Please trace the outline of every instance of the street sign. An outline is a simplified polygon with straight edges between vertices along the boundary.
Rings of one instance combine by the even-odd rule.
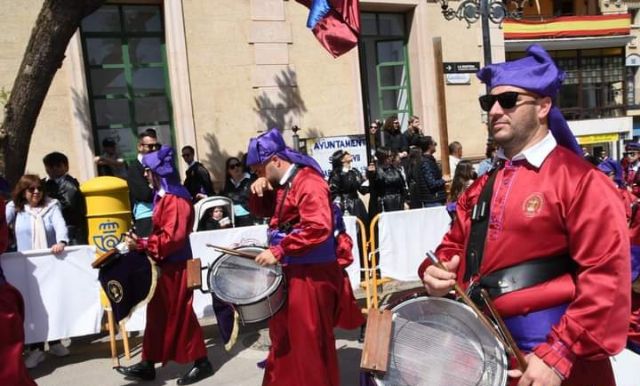
[[[476,73],[480,68],[480,62],[443,62],[444,70],[444,74],[467,73]]]

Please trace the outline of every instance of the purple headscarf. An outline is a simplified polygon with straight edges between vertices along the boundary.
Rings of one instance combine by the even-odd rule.
[[[262,164],[268,161],[272,156],[276,155],[288,161],[296,164],[310,167],[324,177],[323,171],[319,164],[311,157],[302,154],[287,147],[281,134],[278,129],[274,128],[256,137],[250,139],[247,155],[247,166]]]
[[[165,192],[184,198],[191,202],[192,198],[187,189],[181,184],[179,177],[174,167],[174,151],[172,147],[164,145],[158,150],[147,154],[143,156],[142,163],[145,167],[149,168],[152,172],[160,177],[161,186]]]
[[[556,66],[553,60],[541,46],[534,44],[527,48],[527,56],[517,60],[485,66],[477,73],[477,77],[491,89],[502,85],[519,87],[541,96],[555,98],[565,77],[565,73]],[[583,153],[561,112],[556,106],[552,106],[548,116],[549,128],[558,144],[582,156]]]
[[[608,160],[603,161],[598,165],[598,169],[608,175],[612,173],[614,174],[614,180],[618,187],[624,187],[623,175],[623,171],[620,163],[616,161],[611,159],[606,159]]]

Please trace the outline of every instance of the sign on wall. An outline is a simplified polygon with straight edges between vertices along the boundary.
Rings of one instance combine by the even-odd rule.
[[[350,135],[346,136],[341,136],[317,138],[312,138],[306,139],[306,145],[308,154],[318,162],[324,171],[325,178],[329,176],[332,166],[330,161],[332,154],[338,150],[344,150],[352,154],[353,158],[352,166],[358,169],[364,174],[367,168],[366,141],[364,135]]]

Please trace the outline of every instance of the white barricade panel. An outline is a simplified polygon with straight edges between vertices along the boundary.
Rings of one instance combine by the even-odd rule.
[[[617,386],[636,386],[639,384],[638,379],[638,370],[640,367],[640,355],[636,354],[632,351],[625,349],[619,354],[611,358],[612,365]]]
[[[346,231],[350,236],[352,238],[353,244],[352,252],[354,260],[352,264],[348,267],[346,269],[351,285],[354,290],[358,288],[360,281],[360,272],[361,268],[360,261],[360,246],[357,235],[358,233],[357,217],[353,216],[344,216],[345,225]]]
[[[385,212],[381,214],[378,225],[378,247],[380,254],[380,260],[379,264],[382,276],[390,277],[395,279],[404,281],[419,280],[417,273],[418,266],[423,261],[428,250],[434,250],[440,243],[443,237],[449,229],[451,220],[444,206],[392,212]]]
[[[6,253],[1,256],[1,262],[7,280],[21,292],[25,305],[25,343],[41,342],[96,333],[100,332],[100,323],[103,313],[99,298],[98,270],[92,268],[91,263],[95,258],[95,248],[91,246],[74,246],[66,248],[61,255],[55,256],[48,250]]]

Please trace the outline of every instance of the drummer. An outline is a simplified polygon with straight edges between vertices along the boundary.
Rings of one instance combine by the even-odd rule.
[[[145,155],[141,162],[146,168],[145,175],[154,188],[155,192],[154,207],[152,219],[152,232],[148,238],[138,238],[134,233],[128,239],[129,248],[144,251],[157,263],[161,270],[153,297],[147,306],[147,312],[141,362],[130,367],[117,367],[116,370],[128,378],[147,381],[155,379],[155,363],[166,363],[171,360],[181,363],[194,362],[193,366],[177,381],[177,385],[188,385],[199,381],[213,374],[212,366],[208,359],[202,331],[192,307],[193,291],[187,289],[187,277],[186,262],[192,257],[188,237],[194,221],[194,213],[189,192],[180,183],[179,178],[174,168],[174,152],[171,147],[162,146],[159,150]]]
[[[478,72],[478,78],[489,86],[491,94],[480,97],[481,108],[488,112],[491,134],[500,148],[498,155],[501,165],[472,184],[458,200],[456,213],[458,219],[435,252],[451,273],[423,261],[419,273],[429,294],[439,296],[447,294],[456,280],[475,295],[481,287],[488,288],[498,310],[521,350],[527,353],[528,366],[525,372],[511,371],[513,385],[616,385],[609,358],[624,349],[629,320],[630,302],[629,242],[626,229],[625,210],[614,188],[605,176],[586,162],[564,118],[554,103],[565,74],[557,68],[549,54],[541,46],[531,45],[522,59],[486,66]]]
[[[328,184],[324,180],[322,170],[315,160],[292,150],[286,146],[278,129],[273,129],[251,140],[248,149],[247,164],[253,168],[259,178],[251,185],[250,207],[253,214],[259,217],[271,217],[269,225],[269,248],[259,254],[255,261],[262,265],[282,264],[288,291],[287,303],[269,320],[269,331],[272,344],[266,361],[263,385],[294,386],[338,385],[340,381],[333,328],[337,326],[352,329],[360,326],[364,321],[341,270],[336,253],[336,244],[333,234],[333,213],[330,203]]]

